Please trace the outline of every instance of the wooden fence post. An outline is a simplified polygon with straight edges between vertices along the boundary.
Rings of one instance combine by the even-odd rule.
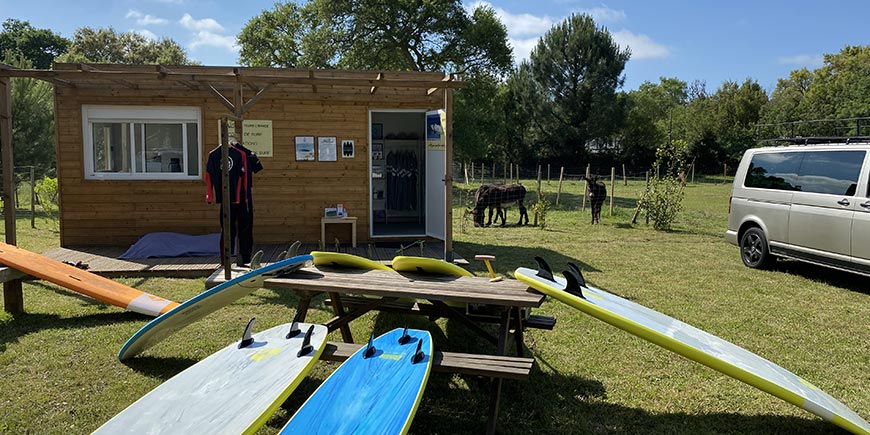
[[[723,177],[727,177],[727,173],[728,169],[727,163],[724,163],[723,176]]]
[[[589,189],[588,182],[587,183],[584,179],[585,187],[582,202],[582,210],[585,210],[586,204],[586,199],[589,193]],[[591,164],[587,164],[585,176],[589,178],[591,174]]]
[[[694,184],[695,176],[695,165],[693,162],[691,165],[691,183]]]
[[[564,167],[563,165],[560,169],[560,175],[557,193],[556,202],[555,200],[555,205],[559,206],[560,195],[561,193],[564,174]]]
[[[30,200],[31,208],[31,227],[36,229],[35,224],[35,167],[30,165],[30,180],[31,196]]]
[[[542,176],[541,165],[538,166],[537,181],[537,200],[540,201],[541,199],[541,195],[542,189],[541,191]],[[538,213],[536,212],[534,216],[534,220],[533,225],[536,226],[538,225]]]
[[[464,175],[464,184],[467,186],[469,184],[469,180],[468,167],[467,163],[463,163]]]
[[[648,191],[649,185],[650,172],[651,171],[647,170],[646,175],[646,183],[645,192]],[[649,210],[645,210],[645,221],[646,225],[649,225]]]
[[[514,164],[512,163],[509,164],[510,167],[509,172],[511,183],[513,183],[514,175]]]
[[[493,160],[492,167],[491,176],[493,185],[495,183],[496,171],[495,173],[496,165],[494,161]]]
[[[611,182],[610,205],[610,216],[613,216],[614,202],[615,182],[616,168],[612,166],[611,173]]]
[[[547,168],[547,183],[549,186],[551,179],[551,165],[552,164],[548,163]]]
[[[503,184],[507,184],[507,162],[505,161],[503,165]]]
[[[622,167],[622,172],[623,176],[624,186],[627,186],[627,180],[625,164],[623,162]]]

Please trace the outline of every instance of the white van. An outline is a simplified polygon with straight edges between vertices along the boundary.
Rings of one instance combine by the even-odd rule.
[[[797,145],[748,149],[743,156],[735,177],[730,201],[728,225],[725,238],[730,243],[739,246],[744,265],[753,268],[769,267],[777,257],[786,257],[870,276],[870,186],[867,181],[870,170],[870,143],[841,144]]]

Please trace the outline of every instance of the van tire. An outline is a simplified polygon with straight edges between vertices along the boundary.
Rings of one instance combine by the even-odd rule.
[[[756,269],[766,269],[771,267],[777,258],[770,253],[768,242],[764,233],[759,227],[753,227],[746,230],[741,237],[740,242],[740,250],[743,263],[748,267]]]

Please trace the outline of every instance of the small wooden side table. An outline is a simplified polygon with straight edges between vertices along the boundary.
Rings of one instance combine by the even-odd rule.
[[[357,217],[342,217],[338,218],[328,217],[322,217],[321,222],[321,242],[324,246],[326,245],[325,234],[325,230],[326,224],[334,224],[347,223],[351,224],[352,228],[351,227],[352,247],[356,248],[357,244]]]

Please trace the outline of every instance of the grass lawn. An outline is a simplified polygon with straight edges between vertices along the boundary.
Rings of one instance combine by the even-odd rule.
[[[545,231],[534,227],[475,228],[463,222],[458,191],[454,216],[455,249],[466,259],[480,253],[497,255],[496,272],[507,275],[518,266],[534,267],[533,256],[541,255],[558,271],[570,260],[580,264],[591,283],[710,332],[758,354],[811,381],[865,418],[870,418],[870,288],[867,278],[784,260],[773,271],[755,271],[742,266],[737,249],[723,241],[730,185],[725,183],[688,185],[683,210],[672,232],[658,232],[643,224],[629,224],[643,182],[617,183],[614,215],[610,216],[606,202],[601,225],[589,225],[589,211],[580,211],[583,185],[573,180],[564,186],[559,205],[551,207]],[[836,426],[745,384],[662,349],[550,299],[537,312],[558,318],[554,331],[529,330],[526,342],[538,364],[528,381],[505,381],[499,418],[501,434],[718,433],[843,433]],[[0,433],[88,433],[165,380],[239,337],[249,317],[258,317],[257,331],[289,321],[294,314],[295,296],[283,292],[261,289],[162,342],[126,366],[115,359],[120,346],[149,319],[99,303],[48,283],[37,281],[24,284],[26,314],[15,317],[0,312]],[[481,378],[433,374],[410,432],[446,434],[484,432],[490,384]],[[458,323],[441,320],[431,329],[437,348],[455,351],[495,349]],[[142,290],[181,302],[204,290],[203,279],[122,279]],[[322,362],[259,433],[273,434],[336,365]],[[357,339],[399,326],[432,327],[427,320],[373,312],[350,324]],[[50,219],[37,220],[37,230],[30,229],[30,218],[19,217],[19,245],[40,252],[57,245],[56,223]],[[332,316],[320,297],[309,312],[309,321],[324,322]],[[556,181],[543,186],[551,200],[555,200]],[[473,261],[473,272],[485,276],[484,265]],[[459,186],[463,203],[472,188]],[[519,218],[516,209],[509,211],[509,223]],[[533,193],[534,182],[523,181]],[[337,331],[329,339],[341,340]]]

